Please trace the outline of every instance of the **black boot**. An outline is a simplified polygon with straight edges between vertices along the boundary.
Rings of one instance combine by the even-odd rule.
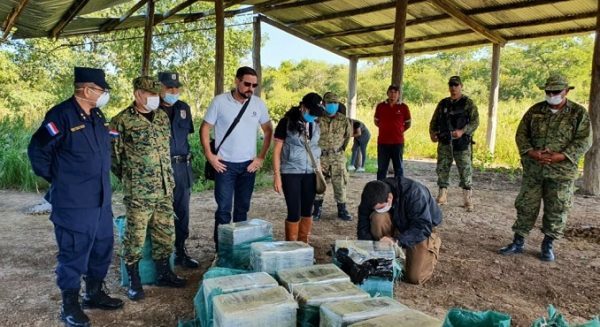
[[[127,292],[128,298],[133,301],[137,301],[143,299],[145,296],[144,290],[143,290],[138,268],[139,262],[134,263],[136,264],[128,265],[126,266],[129,277],[129,288]]]
[[[195,260],[188,255],[187,250],[184,244],[181,244],[176,246],[175,258],[175,265],[178,265],[193,269],[199,267],[199,264],[197,260]]]
[[[553,250],[553,238],[549,236],[545,235],[541,247],[541,251],[540,260],[550,262],[555,260],[555,256]]]
[[[352,220],[352,216],[349,213],[346,208],[346,204],[344,203],[339,203],[337,204],[338,212],[338,218],[345,221],[350,221]]]
[[[61,291],[62,295],[62,303],[60,317],[65,323],[67,327],[87,327],[91,326],[90,320],[85,314],[82,309],[79,302],[79,289],[67,289]]]
[[[114,310],[123,307],[123,302],[121,299],[110,297],[107,293],[103,288],[103,281],[101,280],[90,278],[84,278],[86,282],[86,291],[83,297],[83,301],[82,302],[83,308],[96,308],[106,310]]]
[[[521,253],[523,252],[524,242],[524,237],[520,235],[516,234],[515,233],[514,238],[512,243],[504,247],[499,250],[499,253],[503,255],[508,255]]]
[[[313,217],[313,221],[317,221],[320,220],[322,212],[323,199],[320,200],[316,200],[314,201],[312,217]]]
[[[157,274],[156,285],[158,286],[180,288],[185,287],[186,283],[186,279],[180,277],[175,274],[171,269],[168,259],[164,259],[155,261]]]

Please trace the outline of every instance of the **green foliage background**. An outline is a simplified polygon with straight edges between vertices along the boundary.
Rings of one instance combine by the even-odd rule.
[[[460,75],[465,85],[464,93],[472,97],[479,106],[481,125],[476,134],[475,159],[479,168],[500,165],[515,168],[520,164],[514,145],[514,132],[523,113],[532,104],[543,99],[543,93],[537,88],[552,71],[559,71],[567,76],[576,89],[568,95],[571,99],[586,105],[589,95],[593,34],[523,43],[511,43],[502,49],[499,118],[496,152],[492,157],[485,148],[485,137],[490,76],[491,47],[408,57],[405,67],[403,99],[410,106],[413,117],[413,127],[407,133],[406,158],[434,158],[436,146],[430,142],[427,132],[429,120],[437,102],[447,95],[447,78],[452,75]],[[0,188],[39,190],[47,187],[46,183],[33,175],[27,157],[26,148],[32,133],[38,127],[46,111],[72,94],[72,72],[74,66],[102,67],[107,73],[107,78],[112,87],[110,104],[103,110],[111,117],[127,106],[132,99],[131,80],[139,75],[144,32],[138,29],[97,36],[55,41],[44,39],[11,41],[0,46],[0,134]],[[204,19],[187,25],[173,24],[156,27],[153,45],[151,73],[166,70],[177,70],[183,83],[182,99],[191,105],[197,131],[205,110],[213,96],[214,82],[214,20]],[[262,95],[275,122],[306,93],[333,91],[344,101],[347,96],[348,67],[312,60],[285,61],[275,68],[267,62],[263,63]],[[372,125],[373,106],[386,98],[385,92],[391,78],[391,59],[380,59],[360,63],[358,77],[358,118],[368,125],[373,135],[369,148],[368,169],[375,169],[377,129]],[[251,47],[251,15],[227,19],[225,69],[226,82],[233,82],[234,71],[241,65],[248,64]],[[190,138],[194,157],[193,169],[197,175],[202,176],[204,161],[196,134]],[[98,16],[118,16],[128,9],[129,4],[98,13]],[[212,5],[200,2],[187,9],[193,12],[211,9]],[[157,2],[158,13],[174,6],[175,0]],[[199,180],[193,188],[197,191],[211,188],[212,184]],[[261,174],[258,179],[259,185],[270,185],[269,175]],[[270,157],[266,161],[269,170]]]

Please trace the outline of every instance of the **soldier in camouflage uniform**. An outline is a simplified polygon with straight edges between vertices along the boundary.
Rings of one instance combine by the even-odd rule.
[[[563,76],[554,74],[547,79],[546,84],[539,87],[546,92],[546,101],[537,103],[526,112],[519,125],[516,134],[516,142],[521,158],[523,173],[521,189],[515,201],[517,212],[517,219],[512,228],[515,234],[512,244],[500,249],[500,253],[505,255],[523,252],[524,239],[533,227],[540,211],[541,201],[545,204],[542,221],[542,231],[545,236],[542,243],[540,259],[544,261],[554,261],[553,240],[561,237],[565,228],[568,212],[571,207],[575,179],[579,176],[578,167],[579,160],[591,146],[591,125],[588,113],[584,107],[567,99],[568,91],[573,88]]]
[[[326,115],[320,118],[319,125],[321,132],[319,143],[322,152],[320,160],[323,172],[327,179],[331,181],[334,191],[334,197],[337,203],[338,214],[338,218],[348,221],[353,219],[347,210],[346,205],[346,186],[349,178],[345,163],[346,163],[345,150],[350,138],[353,134],[353,130],[351,120],[338,111],[339,106],[338,97],[330,91],[323,95],[323,100],[326,106]],[[323,196],[317,194],[315,199],[313,213],[313,220],[319,220],[322,214]]]
[[[447,189],[449,185],[449,177],[452,161],[456,162],[460,178],[460,187],[463,188],[464,207],[469,211],[473,211],[472,192],[472,137],[479,124],[478,108],[470,98],[462,94],[463,85],[459,76],[452,76],[448,82],[450,97],[445,98],[438,103],[431,120],[429,129],[431,140],[438,143],[436,172],[438,176],[437,182],[439,189],[437,200],[438,205],[447,205]]]
[[[142,76],[133,81],[135,101],[128,107],[115,116],[110,123],[113,139],[112,172],[122,181],[127,220],[123,249],[123,253],[130,279],[128,297],[132,300],[138,300],[144,297],[139,274],[138,263],[142,256],[142,250],[148,229],[152,240],[152,254],[156,264],[158,286],[181,287],[185,286],[185,281],[174,274],[169,265],[169,258],[173,250],[174,230],[172,198],[174,185],[169,146],[170,130],[169,118],[164,111],[158,110],[159,104],[160,83],[152,77]]]

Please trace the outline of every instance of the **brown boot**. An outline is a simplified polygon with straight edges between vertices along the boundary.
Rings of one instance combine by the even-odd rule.
[[[447,188],[440,188],[439,191],[436,201],[438,205],[443,205],[447,204],[447,192],[448,194]]]
[[[309,237],[311,233],[312,227],[313,222],[312,217],[302,217],[300,221],[298,235],[298,241],[300,241],[308,244],[309,241]]]
[[[285,237],[286,241],[298,241],[299,227],[300,222],[291,222],[286,220],[285,223]]]
[[[472,191],[471,189],[467,190],[468,189],[463,189],[464,202],[464,206],[467,211],[467,212],[471,212],[474,210],[474,206],[472,200]]]

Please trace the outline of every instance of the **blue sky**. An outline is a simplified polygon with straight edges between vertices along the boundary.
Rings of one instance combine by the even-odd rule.
[[[263,45],[261,51],[261,59],[263,67],[269,66],[274,67],[278,67],[281,62],[287,60],[292,60],[298,62],[304,59],[309,59],[320,60],[335,64],[348,64],[348,60],[287,33],[280,30],[265,23],[261,23],[261,28],[263,36]]]

